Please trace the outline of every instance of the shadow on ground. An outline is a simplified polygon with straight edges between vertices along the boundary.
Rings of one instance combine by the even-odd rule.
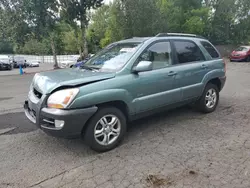
[[[37,130],[37,128],[34,124],[30,123],[23,112],[19,112],[17,113],[13,113],[0,115],[0,130],[3,129],[15,128],[11,131],[9,131],[3,134],[13,134],[24,133],[31,132]]]
[[[166,119],[170,118],[171,119],[178,116],[179,117],[183,115],[183,116],[187,117],[188,113],[190,116],[190,113],[194,115],[196,114],[197,115],[198,114],[190,109],[191,108],[186,107],[182,107],[184,108],[180,108],[173,110],[169,111],[160,113],[129,123],[128,128],[130,133],[131,132],[135,131],[138,129],[147,129],[147,127],[152,127],[157,123],[161,123],[161,122],[165,123]],[[13,113],[0,115],[0,130],[3,129],[9,129],[14,128],[14,129],[3,134],[14,134],[31,132],[37,130],[38,128],[28,120],[23,112],[19,112],[17,113]]]

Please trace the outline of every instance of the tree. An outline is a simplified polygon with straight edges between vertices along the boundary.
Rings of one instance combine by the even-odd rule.
[[[90,47],[95,51],[101,47],[102,47],[100,43],[101,41],[105,36],[105,34],[109,26],[109,19],[111,15],[110,12],[110,6],[106,5],[103,5],[103,6],[93,13],[91,21],[87,30],[87,38],[90,44]]]
[[[1,40],[0,43],[0,54],[9,54],[13,53],[13,44],[11,42],[3,40]]]
[[[61,10],[61,15],[66,18],[67,21],[68,19],[68,22],[79,22],[80,24],[82,40],[83,53],[80,54],[82,58],[87,56],[88,54],[88,47],[87,42],[86,31],[88,26],[89,20],[88,13],[91,9],[95,9],[101,6],[103,1],[104,0],[60,0]]]
[[[119,0],[115,0],[111,6],[110,5],[109,17],[107,21],[108,22],[107,27],[104,34],[105,34],[103,39],[101,39],[100,43],[101,47],[104,47],[110,43],[125,38],[125,29],[126,31],[125,21],[126,21],[122,5],[122,2]]]
[[[34,28],[33,31],[35,35],[37,40],[42,40],[43,38],[48,36],[50,42],[54,60],[54,67],[58,69],[58,64],[56,54],[57,56],[56,47],[56,42],[55,44],[57,33],[55,32],[56,28],[56,25],[58,21],[58,16],[57,16],[59,5],[57,1],[51,0],[23,0],[23,6],[22,10],[27,17],[27,21],[29,25],[30,25]]]
[[[33,38],[31,38],[24,44],[25,45],[21,47],[18,52],[21,53],[27,54],[40,55],[48,54],[50,52],[49,47],[50,47],[46,40],[40,41],[39,41],[36,39],[32,37]]]
[[[6,1],[8,0],[3,0],[1,1],[0,2],[0,41],[4,41],[12,44],[11,47],[17,46],[17,47],[24,44],[27,37],[31,32],[31,29],[25,21],[26,19],[26,15],[22,12],[23,2],[19,1],[12,0]]]

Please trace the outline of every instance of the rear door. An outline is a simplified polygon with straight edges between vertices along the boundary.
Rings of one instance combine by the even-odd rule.
[[[178,75],[176,76],[176,80],[179,88],[181,88],[181,100],[183,101],[191,99],[200,96],[202,92],[203,86],[202,81],[204,77],[210,70],[211,69],[209,65],[206,61],[206,58],[197,44],[191,40],[172,40],[172,44],[174,48],[174,53],[176,60],[176,67],[178,67]]]

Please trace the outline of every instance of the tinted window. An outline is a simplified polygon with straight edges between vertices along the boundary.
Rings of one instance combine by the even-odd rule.
[[[204,61],[205,59],[203,54],[198,46],[194,43],[190,41],[174,41],[174,44],[176,49],[177,57],[179,61],[179,63],[185,63],[199,61]]]
[[[207,42],[203,41],[201,43],[203,46],[211,56],[213,58],[218,58],[219,56],[219,55],[213,46]]]
[[[149,61],[153,62],[153,69],[157,69],[164,68],[172,64],[171,59],[171,49],[170,42],[159,42],[154,44],[150,47],[140,56],[139,60],[142,61]]]

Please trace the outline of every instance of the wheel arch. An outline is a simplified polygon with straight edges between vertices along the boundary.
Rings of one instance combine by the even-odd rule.
[[[121,111],[124,115],[127,121],[129,121],[130,120],[129,109],[128,105],[123,101],[121,100],[113,100],[115,101],[110,101],[97,104],[95,106],[99,108],[97,109],[108,107],[114,107],[120,110],[121,110]],[[84,135],[86,131],[88,124],[91,119],[92,118],[90,118],[83,127],[82,131],[82,135]]]
[[[217,86],[220,92],[222,88],[222,84],[220,79],[218,78],[214,78],[210,80],[206,83],[209,84],[207,83],[211,83]]]

